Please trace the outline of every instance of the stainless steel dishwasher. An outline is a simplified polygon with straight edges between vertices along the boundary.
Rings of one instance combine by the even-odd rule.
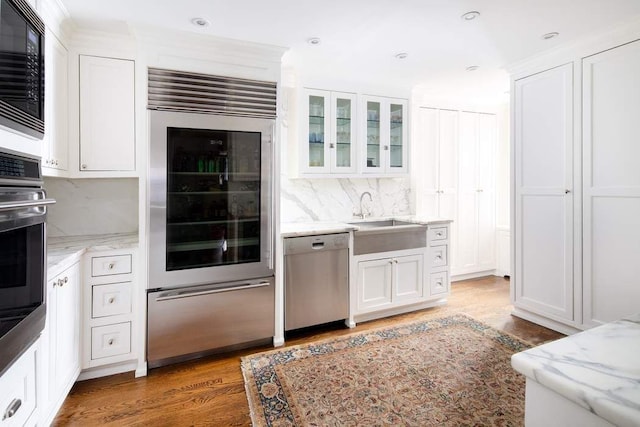
[[[348,252],[349,238],[349,233],[323,235],[288,238],[284,240],[285,269],[285,331],[335,321],[347,318],[349,309],[349,256]]]

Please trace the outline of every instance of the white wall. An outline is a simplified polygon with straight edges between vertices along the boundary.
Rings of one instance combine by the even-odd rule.
[[[48,208],[47,227],[48,237],[70,236],[138,232],[138,179],[73,179],[45,178],[44,187],[48,196],[58,200],[56,204]]]

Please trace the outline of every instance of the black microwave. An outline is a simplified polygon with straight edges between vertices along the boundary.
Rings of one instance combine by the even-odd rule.
[[[25,0],[0,0],[0,125],[15,131],[40,139],[44,136],[44,53],[45,27],[43,22]]]

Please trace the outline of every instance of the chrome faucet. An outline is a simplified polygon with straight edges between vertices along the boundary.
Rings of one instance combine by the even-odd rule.
[[[371,202],[373,201],[372,198],[372,196],[370,192],[366,191],[365,193],[364,191],[360,197],[360,215],[362,219],[365,219],[366,215],[367,215],[364,210],[363,207],[363,200],[365,195],[368,195]]]

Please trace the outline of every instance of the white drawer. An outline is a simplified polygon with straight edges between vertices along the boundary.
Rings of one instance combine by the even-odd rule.
[[[92,286],[92,318],[96,318],[131,313],[131,282],[124,282],[122,283],[117,283],[101,285],[96,285]]]
[[[117,324],[95,327],[91,328],[91,359],[97,359],[125,354],[130,353],[131,349],[131,322],[125,322]]]
[[[0,378],[0,426],[4,427],[13,426],[23,426],[34,411],[36,406],[36,353],[33,347],[15,362]],[[10,416],[8,415],[12,412],[15,412]]]
[[[428,249],[428,260],[430,267],[442,267],[448,265],[448,261],[447,252],[448,245],[444,245],[436,246],[430,246]]]
[[[99,257],[92,257],[91,264],[92,262],[92,269],[91,273],[92,277],[96,277],[119,274],[126,274],[132,272],[132,256],[129,254],[123,255]]]
[[[431,273],[429,277],[429,281],[430,295],[434,295],[447,293],[449,290],[448,272],[446,271],[441,272]]]
[[[430,228],[428,231],[428,235],[427,237],[430,242],[432,241],[445,240],[448,238],[448,228],[446,227],[433,227],[435,228]]]

